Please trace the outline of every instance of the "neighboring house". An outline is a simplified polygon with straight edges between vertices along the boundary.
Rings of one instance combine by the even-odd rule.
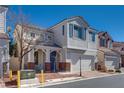
[[[0,76],[3,76],[3,73],[7,73],[9,70],[9,40],[8,35],[4,32],[6,32],[6,14],[7,10],[8,10],[6,6],[0,6]]]
[[[119,68],[119,64],[121,60],[120,61],[120,56],[117,52],[113,51],[113,41],[110,35],[106,32],[99,32],[98,35],[98,55],[97,53],[98,58],[97,69],[100,70],[105,70],[103,71],[110,70],[114,70]]]
[[[124,42],[113,42],[113,50],[119,53],[120,53],[121,57],[121,66],[124,67]]]
[[[23,39],[24,37],[23,46],[25,46],[29,40],[29,43],[31,40],[30,46],[29,44],[29,49],[27,50],[33,49],[25,55],[23,60],[24,62],[24,66],[26,66],[22,68],[34,69],[39,70],[44,69],[45,72],[55,72],[55,70],[59,70],[57,65],[58,65],[59,62],[63,61],[62,60],[60,56],[61,55],[60,50],[61,52],[61,47],[60,47],[54,43],[54,34],[46,29],[40,28],[36,26],[31,25],[27,25],[23,24],[23,26],[21,25],[17,25],[15,30],[14,33],[15,40],[17,43],[18,51],[20,54],[19,48],[20,44],[19,46],[18,35],[17,31],[22,31],[22,28],[24,32],[23,33]],[[37,42],[34,41],[38,40],[37,41]],[[54,63],[55,62],[56,62],[58,63]]]
[[[82,71],[90,71],[95,69],[95,64],[97,61],[97,37],[96,30],[89,27],[88,23],[81,17],[80,16],[76,16],[76,17],[69,18],[64,20],[57,24],[47,29],[43,29],[38,27],[29,25],[25,25],[26,28],[24,32],[25,32],[23,37],[26,39],[31,39],[32,41],[35,39],[39,39],[39,42],[35,43],[31,43],[33,44],[29,46],[31,47],[33,46],[33,47],[32,51],[28,53],[25,57],[23,61],[25,62],[25,68],[30,68],[41,69],[39,70],[44,69],[45,72],[55,72],[64,71],[79,72],[81,68]],[[14,34],[16,42],[18,43],[16,31],[16,29],[15,29]],[[18,25],[16,28],[21,29],[21,25]]]

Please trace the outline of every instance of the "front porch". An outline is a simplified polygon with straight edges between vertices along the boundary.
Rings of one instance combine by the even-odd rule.
[[[34,69],[37,71],[35,72],[40,72],[42,69],[43,71],[48,73],[49,72],[54,72],[52,73],[59,72],[63,72],[68,71],[69,73],[70,69],[70,63],[67,63],[63,58],[63,56],[61,48],[56,47],[44,46],[38,46],[30,52],[28,54],[28,62],[26,63],[24,68],[27,69]]]

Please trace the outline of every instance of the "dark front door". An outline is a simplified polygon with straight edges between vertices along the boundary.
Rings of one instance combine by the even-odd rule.
[[[51,66],[51,70],[52,72],[56,72],[56,51],[54,51],[50,53],[50,58]]]

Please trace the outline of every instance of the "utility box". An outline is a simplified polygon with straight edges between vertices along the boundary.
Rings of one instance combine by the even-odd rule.
[[[26,79],[31,79],[35,78],[35,71],[33,70],[21,70],[21,71],[20,75],[21,73],[20,78],[21,80]]]

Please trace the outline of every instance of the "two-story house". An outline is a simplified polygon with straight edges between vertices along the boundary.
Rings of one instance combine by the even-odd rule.
[[[113,42],[112,37],[107,33],[109,32],[99,32],[98,35],[98,51],[97,55],[98,59],[97,68],[99,70],[107,71],[108,70],[112,70],[119,69],[119,65],[121,60],[120,61],[120,56],[117,52],[113,51]]]
[[[8,8],[5,6],[0,6],[0,75],[2,78],[3,74],[3,73],[7,73],[9,70],[9,40],[8,35],[4,32],[6,32],[6,15]]]
[[[113,50],[119,53],[120,53],[121,57],[121,66],[124,67],[124,42],[115,42],[114,40],[113,45]]]
[[[53,26],[48,29],[50,31],[54,33],[54,42],[62,48],[62,50],[61,48],[63,54],[62,57],[62,62],[69,63],[70,65],[70,71],[73,72],[79,72],[80,70],[85,71],[90,71],[95,69],[95,64],[97,61],[97,35],[95,29],[90,28],[88,23],[82,18],[84,17],[76,16],[74,17],[68,18]]]

